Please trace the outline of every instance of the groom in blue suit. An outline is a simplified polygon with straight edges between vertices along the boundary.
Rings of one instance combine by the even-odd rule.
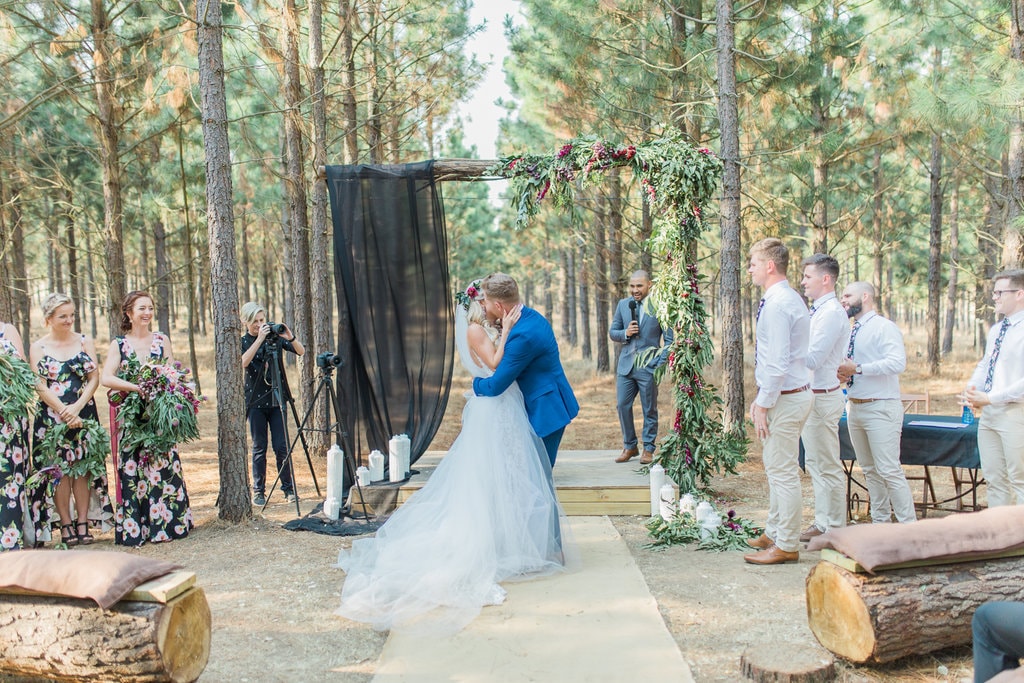
[[[544,443],[551,465],[554,466],[559,445],[566,427],[579,412],[579,405],[561,365],[557,343],[551,326],[541,314],[531,308],[522,307],[520,318],[510,332],[506,341],[502,359],[491,378],[474,378],[473,387],[474,393],[480,396],[498,396],[516,380],[524,398],[526,410],[530,424]],[[500,321],[509,310],[521,305],[518,285],[515,279],[503,273],[495,273],[482,280],[481,287],[484,295],[483,306],[488,319],[494,324]]]

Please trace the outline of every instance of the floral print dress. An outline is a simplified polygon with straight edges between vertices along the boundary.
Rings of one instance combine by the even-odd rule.
[[[23,527],[27,503],[26,488],[27,469],[29,460],[28,439],[29,419],[25,416],[12,423],[0,420],[0,551],[15,549],[23,547]],[[19,356],[13,344],[3,337],[3,330],[0,330],[0,354]]]
[[[117,466],[121,500],[117,507],[115,530],[115,544],[127,546],[139,546],[146,542],[163,542],[186,537],[193,526],[193,519],[182,471],[181,462],[176,447],[165,453],[154,453],[143,449],[129,450],[119,447]],[[130,343],[125,337],[116,337],[121,359],[121,369],[118,374],[122,379],[127,379],[124,373],[133,357],[141,363]],[[154,332],[147,362],[163,363],[165,337],[159,332]],[[123,444],[126,425],[118,425],[118,442]]]
[[[55,454],[43,454],[39,447],[49,430],[61,423],[60,417],[46,404],[40,400],[34,423],[32,469],[36,473],[49,468],[53,475],[42,479],[44,483],[31,493],[31,517],[34,524],[37,543],[53,540],[52,531],[61,525],[53,503],[53,494],[60,477],[73,469],[79,470],[91,460],[96,460],[95,469],[105,471],[105,448],[97,448],[92,443],[92,436],[84,429],[70,430],[65,440],[57,446]],[[73,404],[79,399],[89,374],[98,368],[96,362],[85,350],[83,335],[81,351],[68,360],[59,360],[44,352],[35,370],[65,405]],[[106,533],[112,526],[113,510],[108,496],[106,474],[91,479],[88,519],[90,526]],[[79,414],[80,419],[98,421],[98,412],[94,400],[90,399]]]

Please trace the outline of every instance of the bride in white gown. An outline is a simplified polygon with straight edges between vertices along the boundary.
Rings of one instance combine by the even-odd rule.
[[[456,632],[472,621],[484,605],[501,604],[507,595],[499,582],[530,578],[562,571],[577,562],[552,485],[550,465],[543,444],[530,427],[519,387],[515,384],[498,397],[468,396],[462,419],[462,431],[423,488],[391,516],[375,537],[354,540],[351,551],[341,550],[337,564],[347,572],[338,615],[371,624],[377,629],[429,629],[431,634]],[[462,363],[473,376],[489,376],[502,357],[505,336],[520,314],[517,309],[504,319],[501,334],[487,325],[474,282],[456,310],[456,338]]]

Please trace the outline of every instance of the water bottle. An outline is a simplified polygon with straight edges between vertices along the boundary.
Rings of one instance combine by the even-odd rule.
[[[962,413],[962,424],[969,425],[974,423],[974,415],[969,405],[964,405]]]
[[[843,409],[842,418],[847,418],[847,412],[846,408],[848,401],[847,389],[845,387],[842,389],[843,401]]]

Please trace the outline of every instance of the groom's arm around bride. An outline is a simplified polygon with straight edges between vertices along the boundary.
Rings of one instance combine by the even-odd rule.
[[[520,319],[508,335],[502,360],[491,377],[474,379],[473,388],[476,394],[482,396],[498,396],[517,381],[524,398],[526,410],[531,426],[544,443],[552,466],[565,428],[579,412],[579,405],[561,365],[557,342],[550,324],[540,313],[530,308],[523,307]],[[481,285],[484,295],[483,305],[488,319],[494,324],[501,319],[507,311],[520,304],[518,284],[510,275],[496,273],[485,278]]]

